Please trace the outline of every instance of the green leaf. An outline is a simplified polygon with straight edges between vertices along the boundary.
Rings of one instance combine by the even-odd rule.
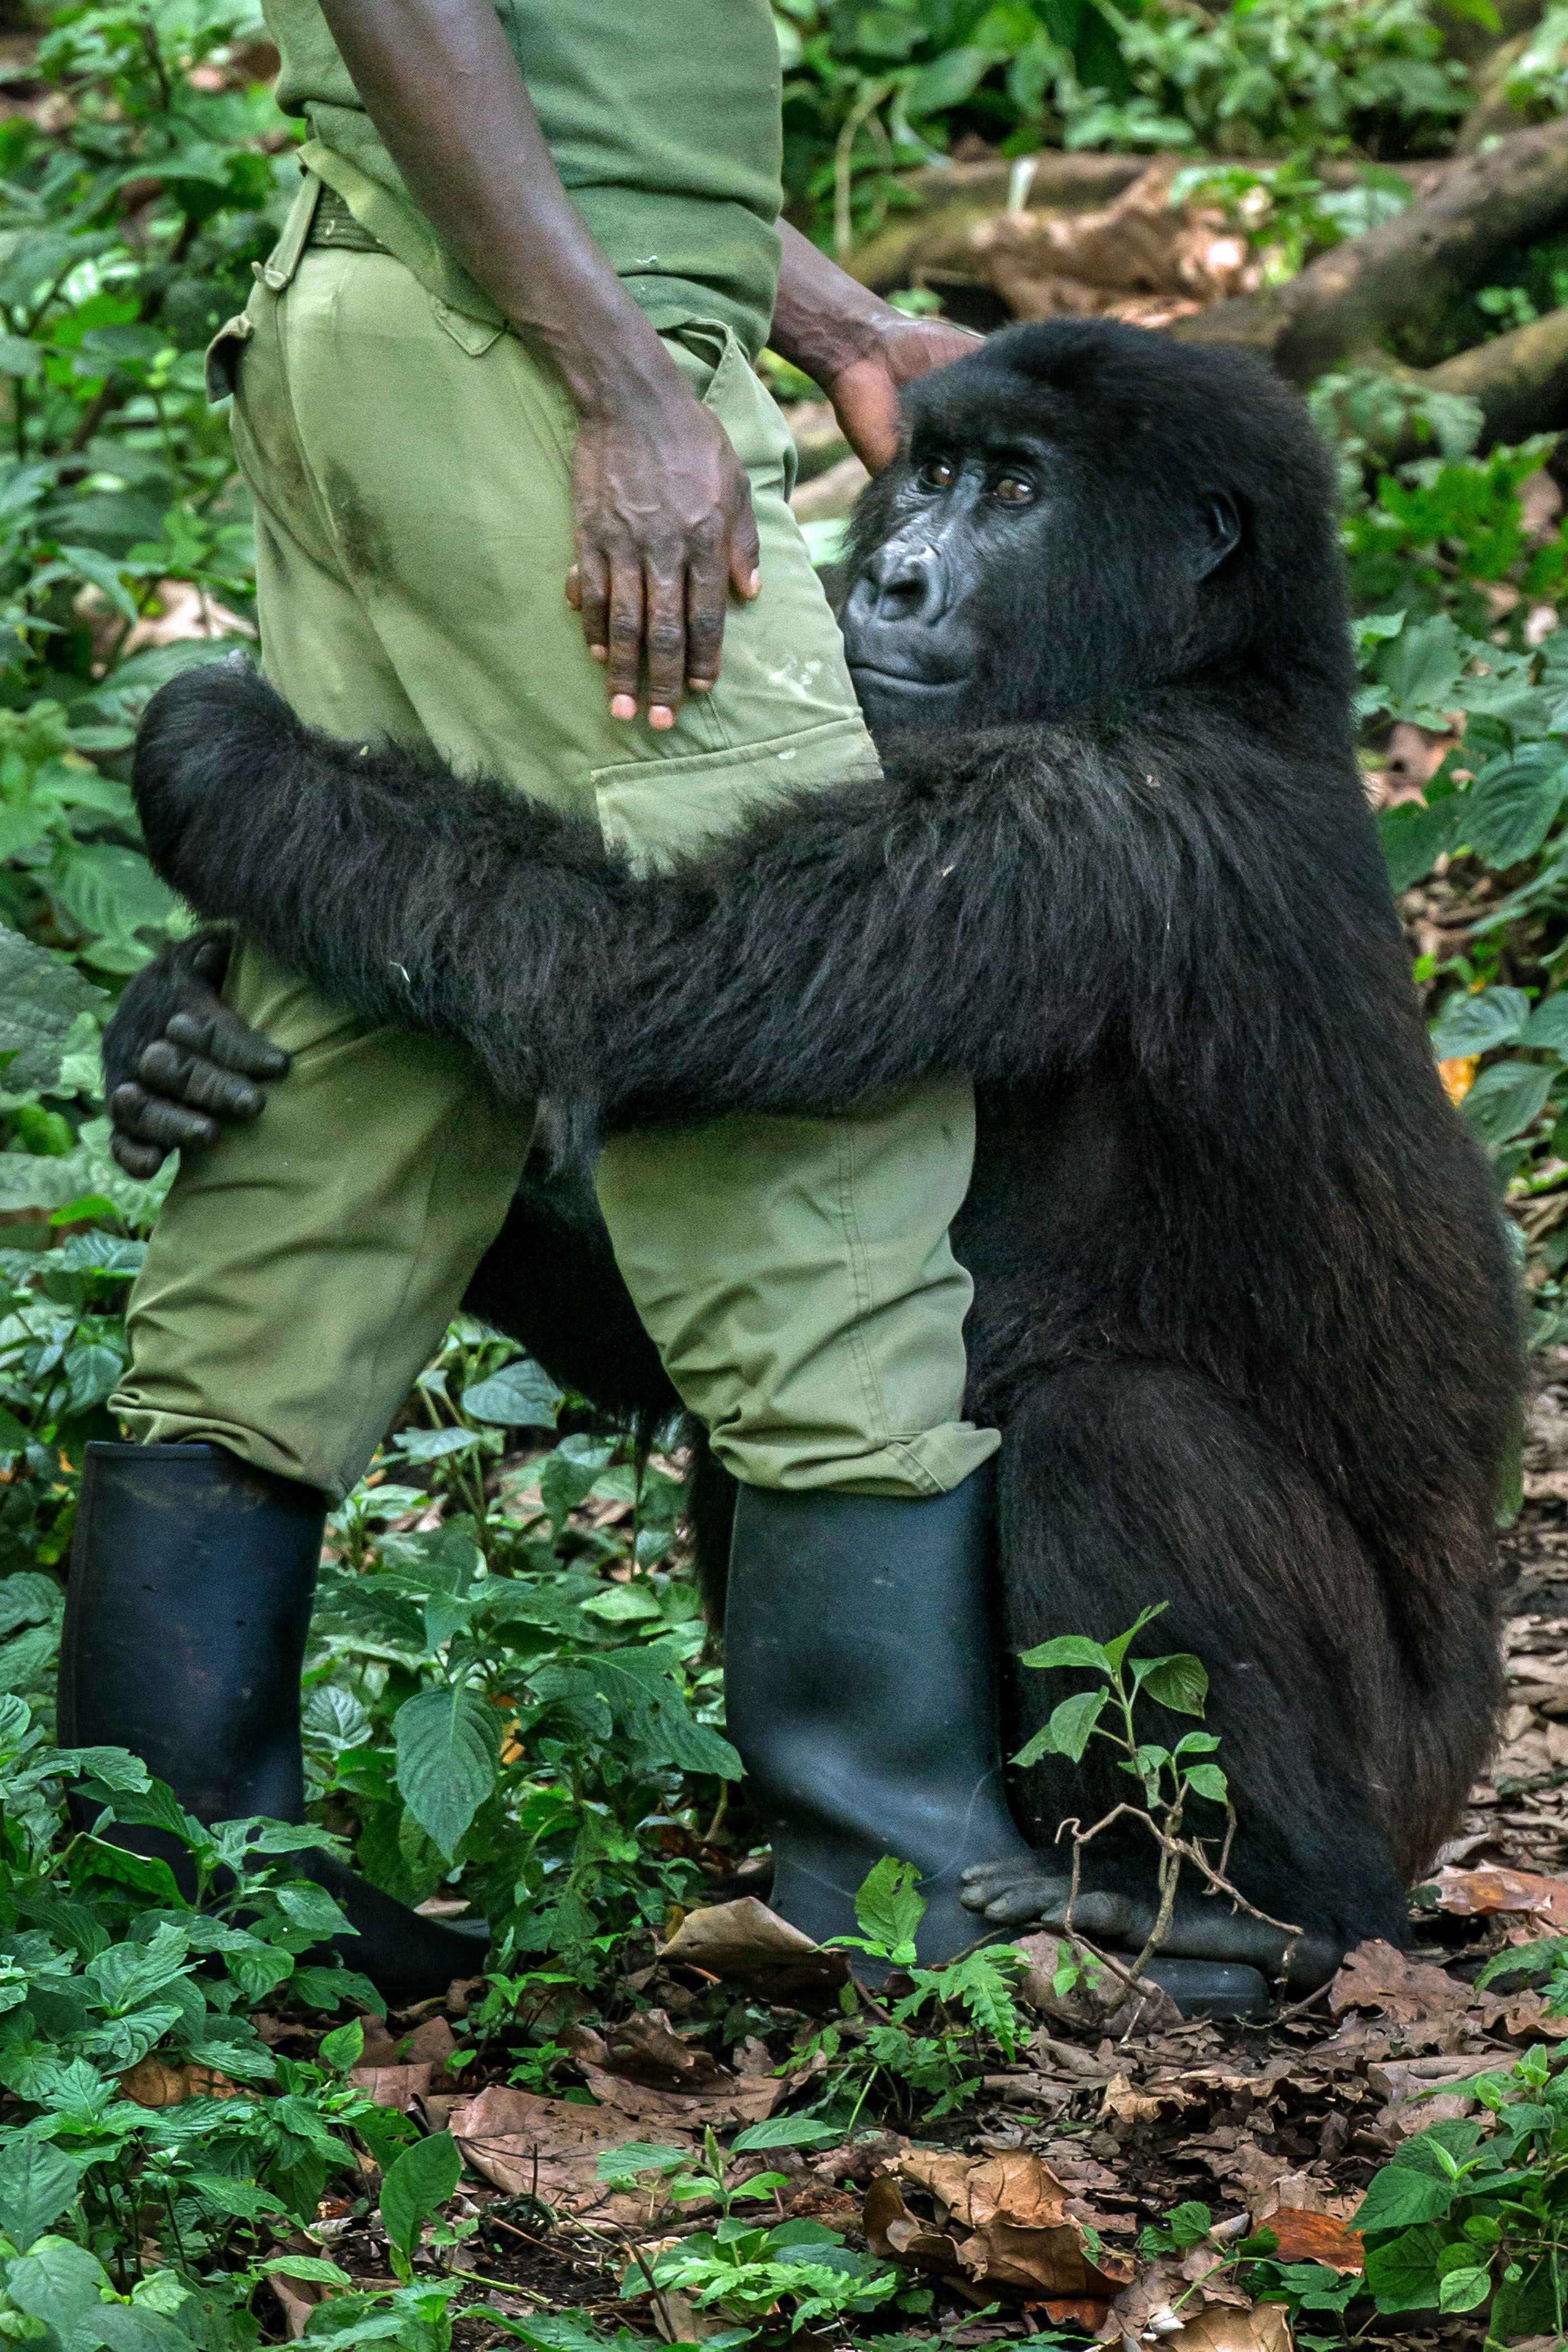
[[[1103,1672],[1109,1672],[1111,1662],[1103,1646],[1087,1637],[1071,1634],[1053,1638],[1019,1654],[1021,1664],[1030,1668],[1047,1670],[1059,1667],[1082,1666]]]
[[[59,558],[85,580],[99,588],[123,617],[134,624],[140,617],[138,607],[123,582],[119,565],[109,556],[91,547],[62,544],[59,549]]]
[[[1553,746],[1532,746],[1517,756],[1491,763],[1481,772],[1466,798],[1458,827],[1460,837],[1492,869],[1507,868],[1534,855],[1543,843],[1568,794],[1568,764]],[[1541,756],[1543,751],[1556,755],[1548,765]]]
[[[402,1704],[393,1719],[398,1783],[407,1807],[444,1853],[451,1858],[477,1810],[495,1785],[500,1750],[499,1718],[476,1689],[466,1686],[422,1690]]]
[[[1439,2230],[1427,2225],[1404,2228],[1399,2234],[1381,2243],[1369,2243],[1365,2250],[1365,2280],[1380,2311],[1425,2310],[1437,2302],[1439,2284],[1438,2265],[1446,2245]],[[1386,2177],[1386,2171],[1375,2176],[1373,2187]],[[1360,2227],[1359,2214],[1351,2226]]]
[[[405,2254],[412,2254],[422,2226],[451,2197],[462,2175],[463,2158],[455,2142],[447,2134],[434,2134],[420,2140],[400,2156],[383,2178],[380,2201],[381,2216],[391,2243]]]
[[[1516,1137],[1531,1125],[1546,1103],[1555,1073],[1550,1066],[1509,1060],[1481,1072],[1460,1106],[1462,1115],[1486,1144],[1495,1147]]]
[[[147,2308],[109,2305],[92,2315],[90,2325],[109,2352],[193,2352],[193,2341],[184,2329],[167,2317]]]
[[[733,2153],[768,2147],[828,2146],[842,2141],[843,2127],[813,2116],[787,2115],[769,2116],[738,2133],[731,2144]]]
[[[1132,1668],[1134,1686],[1175,1712],[1202,1717],[1209,1688],[1207,1672],[1198,1658],[1186,1653],[1152,1660],[1134,1660]]]
[[[1454,848],[1464,803],[1454,795],[1425,806],[1405,802],[1377,816],[1377,828],[1391,887],[1396,894],[1403,892],[1431,872],[1439,856]]]
[[[87,982],[72,964],[0,923],[0,1056],[10,1055],[0,1082],[12,1094],[46,1090],[58,1075],[64,1044],[79,1013],[110,1005],[106,993]]]
[[[1186,1768],[1186,1777],[1193,1791],[1201,1797],[1222,1804],[1227,1801],[1228,1792],[1227,1778],[1223,1770],[1216,1765],[1202,1763]]]
[[[1464,2266],[1445,2273],[1439,2283],[1438,2308],[1445,2313],[1462,2312],[1475,2308],[1486,2299],[1490,2291],[1492,2276],[1486,2267]]]
[[[463,1411],[478,1421],[511,1427],[554,1428],[564,1392],[541,1366],[528,1358],[506,1366],[462,1391]]]
[[[1111,1694],[1103,1690],[1079,1694],[1058,1705],[1044,1728],[1035,1734],[1013,1760],[1021,1767],[1031,1765],[1046,1755],[1058,1754],[1079,1762]]]
[[[1361,2233],[1408,2228],[1442,2218],[1448,2210],[1459,2188],[1456,2182],[1407,2164],[1389,2164],[1373,2177],[1364,2198],[1349,2226]]]
[[[1531,1048],[1551,1052],[1568,1059],[1568,990],[1562,990],[1540,1003],[1530,1015],[1520,1042]]]
[[[163,930],[177,909],[177,899],[156,877],[145,856],[127,847],[103,843],[72,846],[46,869],[45,880],[51,896],[85,932],[125,942],[142,926]]]
[[[77,2193],[78,2173],[76,2165],[58,2147],[35,2139],[17,2139],[0,2152],[0,2228],[23,2254],[73,2202]]]
[[[890,1953],[913,1952],[916,1932],[927,1906],[918,1889],[918,1871],[915,1864],[884,1855],[872,1869],[855,1896],[855,1915],[863,1936]]]
[[[346,2288],[352,2284],[351,2277],[337,2264],[327,2259],[296,2254],[283,2254],[267,2258],[259,2266],[266,2275],[281,2275],[311,2283]]]
[[[75,2327],[90,2314],[95,2321],[101,2307],[100,2293],[109,2291],[110,2282],[100,2264],[85,2249],[57,2239],[45,2241],[12,2264],[5,2284],[10,2300],[19,2310],[52,2327],[62,2342],[68,2340]]]
[[[1530,1019],[1530,1000],[1522,990],[1512,988],[1489,988],[1476,994],[1460,994],[1448,998],[1431,1031],[1432,1052],[1438,1060],[1482,1055],[1500,1045],[1519,1041]],[[1568,1036],[1568,1001],[1563,1000],[1564,1033]]]
[[[947,50],[922,70],[908,91],[907,111],[913,118],[944,110],[967,100],[996,59],[995,52],[969,44]]]

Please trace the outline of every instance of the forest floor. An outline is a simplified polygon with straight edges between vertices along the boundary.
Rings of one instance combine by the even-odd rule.
[[[1525,1450],[1525,1508],[1506,1539],[1509,1705],[1503,1747],[1436,1874],[1409,1950],[1364,1945],[1322,1993],[1265,2026],[1093,2014],[1080,1993],[1057,2002],[1045,1969],[1030,1980],[1036,2026],[1010,2065],[989,2057],[962,2106],[933,2122],[930,2097],[905,2088],[869,2069],[861,2126],[836,2147],[768,2148],[731,2161],[728,2184],[766,2170],[784,2179],[754,2213],[759,2225],[810,2220],[883,2260],[902,2251],[926,2271],[936,2302],[915,2325],[959,2347],[1025,2336],[1071,2320],[1128,2347],[1162,2341],[1176,2352],[1287,2352],[1282,2311],[1242,2294],[1215,2246],[1265,2227],[1280,2238],[1279,2260],[1359,2269],[1358,2242],[1346,2227],[1372,2174],[1414,2131],[1477,2108],[1444,2084],[1509,2068],[1529,2045],[1568,2036],[1568,2019],[1546,2016],[1539,1992],[1475,1990],[1472,1980],[1496,1951],[1568,1928],[1568,1349],[1547,1363]],[[542,2069],[479,2053],[449,2074],[472,1985],[376,2026],[358,2078],[462,2146],[471,2175],[444,2214],[471,2231],[464,2245],[421,2259],[469,2269],[491,2310],[536,2323],[565,2311],[678,2343],[731,2325],[674,2292],[653,2293],[643,2268],[679,2237],[712,2230],[719,2210],[710,2196],[672,2203],[657,2185],[606,2185],[597,2159],[631,2141],[699,2156],[706,2128],[721,2137],[823,2087],[824,2058],[801,2047],[839,2010],[836,1976],[773,1950],[732,1877],[714,1885],[719,1942],[703,1950],[685,1929],[663,1957],[586,2001],[563,1985]],[[328,2252],[363,2286],[391,2283],[376,2214],[340,2199],[295,2249]],[[1486,2328],[1475,2315],[1430,2322],[1402,2314],[1358,2329],[1371,2340],[1479,2352]],[[1191,2205],[1207,2208],[1218,2233],[1196,2250],[1153,2252],[1138,2233]],[[508,2340],[479,2307],[457,2322],[455,2341],[476,2352]],[[293,2333],[319,2289],[278,2282]],[[275,2038],[288,2054],[307,2055],[312,2036],[279,2022]],[[843,2346],[850,2336],[832,2328],[791,2340]],[[888,2309],[872,2326],[908,2329],[911,2319]]]

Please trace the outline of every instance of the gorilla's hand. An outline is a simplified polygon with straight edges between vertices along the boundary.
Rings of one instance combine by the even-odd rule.
[[[1174,1915],[1160,1950],[1167,1957],[1243,1963],[1275,1978],[1284,1956],[1288,1937],[1266,1921],[1233,1908],[1223,1895],[1203,1895],[1178,1889]],[[1071,1893],[1071,1876],[1039,1861],[1034,1866],[1008,1861],[973,1865],[962,1872],[962,1902],[993,1927],[1015,1927],[1032,1921],[1054,1929],[1063,1926]],[[1136,1953],[1154,1929],[1158,1907],[1155,1896],[1092,1884],[1085,1877],[1073,1907],[1073,1927],[1093,1941]],[[1328,1937],[1302,1935],[1296,1939],[1290,1961],[1289,1980],[1293,1987],[1316,1987],[1340,1965],[1343,1950]]]
[[[245,1122],[257,1118],[266,1102],[265,1086],[287,1076],[289,1057],[224,1005],[220,993],[233,942],[229,932],[210,929],[167,947],[127,985],[102,1040],[107,1108],[114,1127],[111,1153],[128,1174],[143,1181],[155,1174],[169,1150],[209,1143],[217,1138],[220,1120]]]

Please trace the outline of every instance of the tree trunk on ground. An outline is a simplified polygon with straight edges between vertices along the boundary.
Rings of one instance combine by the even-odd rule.
[[[1568,429],[1568,309],[1564,307],[1521,329],[1474,347],[1433,370],[1402,372],[1405,379],[1437,392],[1461,394],[1478,401],[1484,417],[1480,446],[1517,443],[1536,433]],[[1395,462],[1431,453],[1410,436],[1392,455]]]
[[[1265,295],[1219,304],[1175,324],[1170,331],[1182,341],[1241,342],[1266,353],[1287,378],[1303,386],[1331,369],[1378,352],[1392,328],[1418,341],[1424,331],[1435,335],[1457,301],[1481,284],[1511,248],[1548,232],[1568,217],[1568,118],[1503,139],[1486,154],[1455,163],[1431,194],[1398,216],[1322,256],[1282,288]]]

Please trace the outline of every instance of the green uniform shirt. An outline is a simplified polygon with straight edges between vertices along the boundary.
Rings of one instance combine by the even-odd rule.
[[[497,13],[564,185],[591,233],[640,306],[661,331],[700,319],[730,325],[754,359],[770,326],[779,251],[776,225],[781,201],[780,66],[768,0],[497,0]],[[309,126],[302,161],[345,200],[355,217],[441,299],[465,314],[499,324],[500,315],[419,212],[363,107],[316,0],[264,0],[265,19],[283,58],[277,101]]]

